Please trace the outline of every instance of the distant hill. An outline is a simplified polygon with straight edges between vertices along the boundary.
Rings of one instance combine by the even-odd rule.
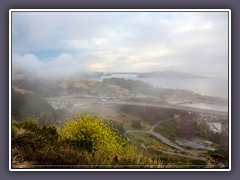
[[[206,78],[206,76],[203,76],[194,74],[190,74],[177,71],[172,70],[169,70],[165,71],[158,71],[146,73],[143,73],[137,76],[140,78],[181,78],[185,79],[192,78]]]

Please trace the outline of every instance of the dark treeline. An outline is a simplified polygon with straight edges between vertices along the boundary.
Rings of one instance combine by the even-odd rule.
[[[57,123],[64,119],[68,116],[68,114],[65,110],[61,109],[56,110],[52,108],[52,106],[44,99],[40,96],[35,94],[23,94],[12,89],[12,116],[17,120],[23,120],[33,115],[37,117],[40,123],[47,124],[52,124]]]

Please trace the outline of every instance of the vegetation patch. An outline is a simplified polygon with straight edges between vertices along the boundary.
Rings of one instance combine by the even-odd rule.
[[[154,128],[154,131],[166,137],[172,141],[175,141],[179,136],[180,132],[179,125],[179,121],[175,120],[169,120],[171,121],[166,121],[159,124],[158,126]]]
[[[124,140],[120,134],[117,129],[115,129],[111,123],[106,123],[101,119],[97,116],[91,115],[82,115],[78,116],[74,116],[71,120],[66,122],[61,132],[65,140],[70,142],[77,146],[90,152],[98,151],[99,150],[103,150],[106,152],[115,151],[119,151],[121,147],[122,147],[126,144],[126,140]]]
[[[172,141],[174,141],[180,138],[186,139],[190,139],[189,140],[193,137],[197,137],[212,141],[212,142],[217,143],[219,143],[220,134],[212,131],[207,123],[203,121],[199,121],[182,119],[173,119],[169,121],[165,121],[161,123],[156,127],[155,127],[154,131],[166,137]]]
[[[24,121],[19,122],[13,119],[12,126],[12,166],[16,168],[47,168],[51,167],[60,168],[138,168],[144,167],[155,168],[163,168],[161,161],[155,159],[146,153],[139,150],[134,145],[129,142],[115,129],[113,125],[105,120],[93,115],[81,115],[79,116],[75,116],[70,120],[68,120],[62,128],[52,125],[47,125],[43,126],[39,125],[35,117],[31,117]]]

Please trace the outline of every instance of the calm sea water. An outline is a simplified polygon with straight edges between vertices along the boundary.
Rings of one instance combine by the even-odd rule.
[[[163,88],[176,89],[182,89],[192,91],[199,94],[204,95],[220,97],[228,99],[228,81],[227,77],[216,77],[210,76],[207,78],[201,78],[185,79],[173,78],[169,79],[159,78],[138,78],[136,74],[114,74],[111,76],[104,76],[100,78],[96,78],[93,80],[101,81],[105,78],[109,78],[113,77],[129,79],[134,80],[140,80],[153,85],[154,86],[158,86]]]

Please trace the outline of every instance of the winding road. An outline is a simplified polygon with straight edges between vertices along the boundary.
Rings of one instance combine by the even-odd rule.
[[[158,151],[165,154],[175,155],[177,156],[189,158],[197,160],[207,161],[205,160],[208,160],[204,157],[194,156],[192,155],[201,154],[205,153],[205,151],[190,151],[185,149],[173,142],[168,139],[160,134],[153,131],[156,126],[157,126],[164,121],[168,121],[172,119],[173,118],[171,118],[159,122],[152,126],[150,130],[146,131],[142,130],[128,130],[123,134],[129,139],[130,139],[127,135],[128,133],[135,132],[139,132],[149,134],[155,137],[160,140],[165,144],[186,153],[189,153],[187,154],[179,153],[167,151],[159,150]]]
[[[178,145],[174,143],[165,137],[160,134],[157,133],[153,131],[155,127],[161,123],[161,121],[159,122],[153,126],[152,127],[149,131],[139,130],[127,130],[124,135],[127,136],[127,133],[134,132],[141,132],[152,135],[153,136],[160,140],[164,143],[172,147],[181,151],[187,151]]]

